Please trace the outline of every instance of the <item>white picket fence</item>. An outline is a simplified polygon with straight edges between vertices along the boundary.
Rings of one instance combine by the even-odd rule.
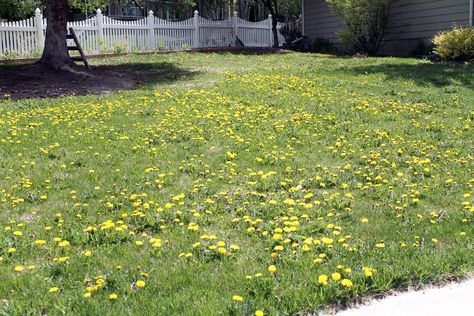
[[[252,22],[239,18],[236,13],[228,19],[216,21],[202,18],[196,10],[193,18],[176,22],[159,19],[150,11],[148,17],[133,21],[125,21],[113,19],[103,15],[100,8],[94,17],[86,20],[68,23],[68,27],[73,28],[85,52],[91,54],[110,52],[135,51],[148,51],[174,49],[220,47],[226,47],[235,46],[236,36],[243,42],[246,47],[273,47],[273,38],[271,20],[271,15],[268,19],[258,22]],[[46,21],[38,8],[34,17],[26,20],[13,22],[0,22],[0,58],[25,57],[31,57],[38,56],[43,49],[46,29]],[[280,33],[280,44],[284,40]]]

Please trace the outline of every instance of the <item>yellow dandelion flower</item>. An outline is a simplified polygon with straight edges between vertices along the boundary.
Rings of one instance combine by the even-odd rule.
[[[365,277],[369,277],[368,278],[373,276],[373,271],[372,269],[368,267],[364,267],[363,269],[363,273]]]
[[[240,250],[240,247],[238,245],[232,244],[231,246],[230,244],[230,248],[232,251],[236,251]]]
[[[322,285],[327,285],[328,283],[328,276],[324,274],[322,276],[321,274],[318,278],[318,283]]]
[[[347,279],[343,279],[341,282],[341,283],[343,286],[348,288],[353,286],[353,284],[351,280]]]
[[[51,287],[48,292],[51,293],[55,293],[59,291],[59,288],[57,287]]]
[[[70,245],[69,241],[65,240],[61,241],[58,243],[58,246],[62,247],[66,247]]]

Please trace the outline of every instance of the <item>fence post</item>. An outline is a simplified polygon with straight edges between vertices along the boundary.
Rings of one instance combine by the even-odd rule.
[[[147,43],[150,50],[155,50],[156,48],[155,37],[154,32],[155,34],[155,27],[154,23],[155,21],[154,14],[152,10],[151,9],[148,13],[147,21],[148,33]]]
[[[35,11],[35,20],[36,32],[37,48],[39,52],[43,51],[44,47],[44,42],[43,23],[43,16],[40,9],[38,7]]]
[[[272,47],[273,45],[273,32],[272,27],[273,29],[272,22],[272,15],[270,14],[268,15],[269,31],[269,47]]]
[[[103,38],[104,33],[103,30],[103,17],[101,9],[97,9],[96,13],[96,25],[98,34],[98,38],[99,42],[101,42]]]
[[[199,48],[200,44],[199,33],[199,12],[196,10],[194,13],[194,17],[193,21],[194,27],[193,44],[193,48]]]
[[[233,22],[233,29],[235,38],[234,43],[237,41],[238,35],[238,12],[236,11],[234,11],[233,19],[232,24]]]

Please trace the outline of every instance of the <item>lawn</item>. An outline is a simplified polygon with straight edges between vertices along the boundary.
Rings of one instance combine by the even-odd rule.
[[[351,59],[299,53],[267,55],[177,53],[166,55],[120,57],[92,62],[142,74],[149,79],[140,89],[93,96],[0,102],[0,313],[5,315],[32,314],[124,315],[250,315],[260,310],[269,315],[315,312],[331,304],[347,302],[365,295],[375,295],[397,288],[462,277],[474,270],[474,216],[473,197],[474,175],[474,65],[443,65],[408,59]]]

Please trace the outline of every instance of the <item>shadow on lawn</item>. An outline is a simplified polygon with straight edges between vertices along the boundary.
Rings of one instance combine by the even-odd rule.
[[[218,55],[248,55],[252,56],[259,55],[281,55],[288,54],[290,51],[280,49],[270,48],[254,48],[244,47],[239,49],[221,50],[213,50],[205,51],[207,50],[191,52],[192,53],[210,53]]]
[[[151,88],[156,85],[163,84],[170,84],[179,81],[186,81],[191,80],[202,72],[199,71],[191,70],[179,67],[171,63],[165,62],[150,62],[142,63],[136,62],[138,63],[128,63],[108,65],[101,65],[93,66],[94,71],[98,71],[105,70],[120,73],[124,73],[132,76],[138,80],[141,86]]]
[[[413,80],[417,85],[424,86],[430,86],[442,87],[452,85],[457,85],[474,88],[474,64],[467,64],[463,65],[459,64],[441,64],[427,63],[407,64],[383,63],[381,64],[367,65],[350,68],[347,70],[356,74],[373,74],[380,73],[384,74],[387,80]]]
[[[130,90],[138,88],[152,89],[161,84],[168,84],[178,81],[190,80],[200,72],[193,71],[164,62],[155,62],[153,63],[120,63],[109,65],[103,65],[93,66],[90,72],[94,77],[88,78],[68,72],[53,70],[36,64],[27,64],[0,66],[0,100],[7,98],[20,99],[52,98],[79,95],[103,94],[118,90]]]

